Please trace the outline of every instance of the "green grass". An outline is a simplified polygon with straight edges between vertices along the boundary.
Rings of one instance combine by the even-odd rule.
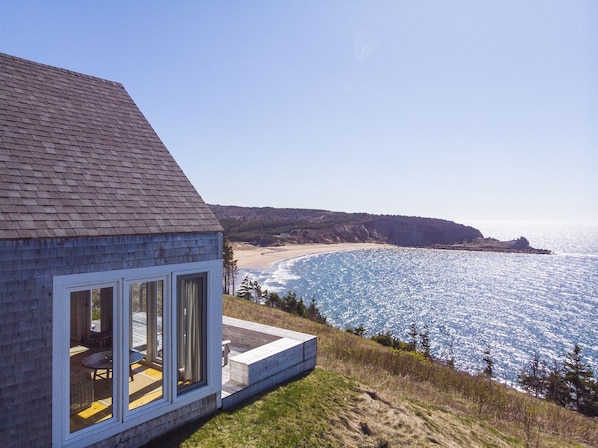
[[[208,420],[200,424],[195,423],[187,426],[179,431],[182,437],[175,437],[171,434],[154,441],[150,447],[282,447],[334,447],[341,446],[330,430],[330,417],[336,415],[337,410],[357,396],[355,382],[334,372],[317,369],[312,373],[299,380],[291,382],[234,410],[220,412]]]
[[[257,398],[230,412],[220,412],[206,420],[189,424],[168,434],[148,446],[154,447],[354,447],[436,446],[453,447],[576,447],[589,446],[598,447],[598,422],[550,403],[536,399],[478,376],[474,376],[384,347],[368,339],[239,299],[224,296],[223,306],[225,315],[312,334],[318,335],[318,368],[310,374]]]

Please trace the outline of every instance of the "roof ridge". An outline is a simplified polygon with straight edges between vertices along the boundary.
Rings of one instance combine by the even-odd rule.
[[[92,80],[104,82],[110,84],[124,88],[123,84],[119,82],[99,77],[78,72],[64,68],[55,66],[26,59],[16,56],[1,52],[0,53],[0,57],[11,59],[20,63],[41,67],[55,71],[63,72],[70,75],[82,78],[86,78]]]

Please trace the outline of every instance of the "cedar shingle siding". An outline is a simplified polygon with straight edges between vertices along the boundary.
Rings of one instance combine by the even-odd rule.
[[[3,447],[51,447],[52,423],[52,367],[52,276],[122,269],[129,269],[213,259],[215,253],[221,250],[221,239],[218,234],[195,234],[181,235],[163,235],[7,241],[0,241],[0,264],[2,268],[0,283],[0,429]],[[160,434],[155,432],[161,424],[151,424],[141,435],[147,439]],[[181,411],[177,411],[177,424],[185,423]],[[121,436],[119,446],[127,446],[125,436]],[[129,446],[139,445],[135,439]]]
[[[132,100],[120,84],[0,54],[0,412],[0,435],[3,446],[52,446],[52,389],[53,277],[62,275],[137,268],[220,259],[222,251],[222,228]],[[209,397],[202,401],[166,415],[112,438],[109,444],[135,445],[188,419],[215,410],[215,397]]]

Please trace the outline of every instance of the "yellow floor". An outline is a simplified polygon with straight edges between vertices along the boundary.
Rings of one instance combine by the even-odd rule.
[[[162,372],[158,369],[137,363],[132,365],[133,375],[134,381],[129,381],[129,408],[132,410],[159,399],[163,396],[162,379]],[[112,379],[98,378],[94,382],[94,394],[95,400],[90,407],[71,416],[70,423],[71,433],[112,417]]]

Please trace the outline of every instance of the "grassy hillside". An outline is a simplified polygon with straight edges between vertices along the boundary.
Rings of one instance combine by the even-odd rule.
[[[190,424],[150,444],[155,447],[196,446],[309,447],[319,446],[334,447],[356,446],[371,447],[421,446],[470,447],[528,447],[598,446],[598,422],[486,380],[418,359],[405,353],[394,352],[367,339],[239,299],[224,296],[224,314],[231,316],[318,335],[318,367],[314,372],[260,397],[235,410],[219,413],[206,421]]]

